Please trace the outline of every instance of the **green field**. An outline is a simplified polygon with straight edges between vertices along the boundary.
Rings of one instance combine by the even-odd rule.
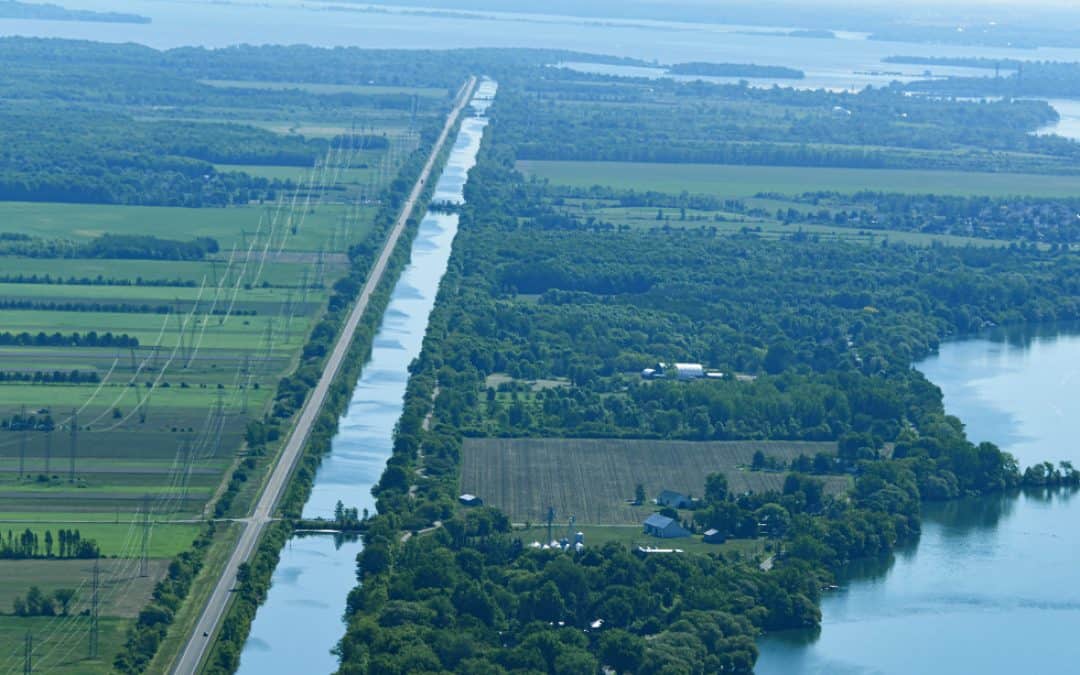
[[[0,202],[0,232],[20,233],[40,237],[86,241],[105,234],[152,235],[164,238],[187,240],[197,237],[211,237],[218,241],[221,248],[218,258],[226,260],[234,244],[243,252],[245,244],[250,245],[255,232],[260,230],[260,220],[275,209],[275,205],[196,209],[159,207],[10,202]],[[328,247],[349,207],[334,203],[322,203],[317,210],[311,207],[306,213],[298,207],[291,223],[296,226],[296,232],[287,236],[284,251],[317,252]],[[341,253],[347,248],[346,243],[360,242],[369,230],[374,212],[374,207],[362,207],[359,212],[363,216],[351,227],[347,237],[340,232],[336,235],[345,239],[334,250]],[[161,261],[139,261],[145,264],[159,265]],[[263,234],[269,231],[269,225],[264,222],[262,229]],[[277,221],[284,224],[287,220],[283,214]],[[274,243],[275,252],[281,239],[277,238]],[[356,170],[357,179],[365,170]],[[66,273],[54,267],[53,273]],[[11,273],[18,270],[5,268],[5,272]]]
[[[786,463],[802,454],[812,456],[819,452],[835,452],[835,443],[765,442],[699,442],[611,439],[466,439],[462,451],[461,492],[479,495],[487,504],[501,509],[515,522],[538,522],[545,518],[549,506],[554,506],[561,519],[573,514],[579,523],[597,525],[637,525],[656,509],[650,505],[634,506],[629,503],[639,482],[652,498],[665,488],[701,497],[707,474],[722,471],[728,478],[731,493],[781,491],[786,474],[782,472],[752,472],[748,468],[757,449]],[[843,477],[827,477],[826,489],[836,494],[847,488],[848,480]]]
[[[864,190],[921,194],[965,195],[1059,197],[1080,196],[1080,176],[940,171],[798,167],[560,161],[518,161],[518,168],[528,175],[549,180],[554,184],[581,187],[600,185],[623,189],[676,193],[686,192],[734,198],[750,197],[760,193],[801,194],[806,192],[829,191],[851,193]]]
[[[778,239],[802,233],[824,240],[846,241],[874,245],[886,240],[920,246],[939,244],[950,246],[1008,246],[1012,241],[1000,239],[989,239],[951,235],[881,229],[867,229],[806,223],[784,223],[777,220],[731,213],[720,213],[722,220],[715,220],[716,212],[687,210],[687,221],[680,221],[678,209],[660,209],[670,220],[658,221],[656,217],[658,209],[653,207],[614,207],[590,205],[587,200],[565,200],[562,211],[580,218],[594,217],[600,221],[641,230],[664,228],[673,230],[709,228],[721,235],[731,235],[752,232],[765,239]],[[767,202],[787,206],[799,206],[792,202],[779,202],[775,200],[750,200],[754,202]]]

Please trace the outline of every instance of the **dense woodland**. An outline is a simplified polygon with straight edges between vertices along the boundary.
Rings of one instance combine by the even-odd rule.
[[[749,64],[714,63],[702,62],[677,63],[668,67],[666,72],[677,75],[719,77],[748,77],[790,79],[802,79],[806,76],[803,71],[786,67]]]
[[[420,359],[414,365],[392,457],[376,491],[380,515],[366,522],[365,550],[359,557],[360,584],[349,597],[349,630],[341,645],[342,673],[583,673],[605,666],[620,674],[750,672],[757,656],[752,640],[763,631],[817,625],[819,591],[847,561],[884,554],[918,535],[920,502],[1076,479],[1071,467],[1050,465],[1023,474],[1013,458],[990,443],[971,444],[960,421],[945,414],[940,390],[910,366],[948,337],[993,325],[1080,318],[1080,260],[1058,248],[922,248],[891,243],[875,246],[816,241],[805,236],[770,242],[748,235],[720,237],[707,228],[668,232],[607,228],[556,209],[547,185],[526,181],[513,167],[538,138],[587,149],[598,134],[623,134],[619,147],[636,148],[634,139],[685,133],[687,119],[638,110],[639,136],[620,126],[617,116],[574,112],[591,104],[547,100],[518,80],[504,80],[478,167],[471,174],[462,224]],[[503,515],[488,507],[460,513],[455,506],[462,437],[468,435],[712,439],[825,439],[839,441],[836,459],[802,458],[780,494],[732,495],[714,478],[693,520],[733,536],[766,536],[781,553],[770,573],[732,555],[635,557],[620,545],[594,546],[579,555],[526,549]],[[751,377],[694,382],[642,381],[637,372],[655,362],[681,360]],[[851,493],[829,498],[812,472],[853,475]],[[1031,110],[941,105],[945,118]],[[444,526],[401,544],[400,532],[425,528],[439,520]],[[499,392],[486,386],[492,374],[515,378]],[[541,380],[566,383],[536,393],[526,382]],[[421,447],[425,477],[410,495]]]
[[[948,66],[957,66],[986,69],[987,76],[955,76],[942,79],[915,81],[904,86],[910,91],[954,96],[1019,97],[1043,97],[1068,98],[1080,95],[1080,63],[979,58],[920,57],[890,57],[887,62]]]
[[[1072,172],[1071,159],[1080,156],[1080,145],[1058,137],[1038,136],[1028,133],[1059,118],[1045,101],[958,102],[906,95],[902,88],[867,89],[856,94],[774,88],[761,90],[744,85],[683,84],[667,80],[630,80],[563,72],[550,74],[521,90],[500,95],[502,110],[512,112],[521,122],[505,131],[519,159],[743,164],[875,168],[927,168],[999,171],[1007,170]]]

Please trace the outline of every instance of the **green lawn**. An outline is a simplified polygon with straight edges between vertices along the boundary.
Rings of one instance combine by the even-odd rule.
[[[787,194],[822,191],[849,193],[865,190],[908,193],[930,193],[950,195],[1026,195],[1042,197],[1080,196],[1080,176],[942,171],[717,165],[558,161],[518,161],[518,168],[529,175],[547,179],[556,184],[584,187],[603,185],[621,189],[650,190],[677,194],[683,191],[737,198],[768,192]]]

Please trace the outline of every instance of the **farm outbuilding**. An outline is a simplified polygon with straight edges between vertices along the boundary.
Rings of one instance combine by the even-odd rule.
[[[675,377],[680,380],[687,380],[700,379],[706,376],[705,368],[702,364],[690,363],[676,363],[673,367]]]
[[[674,491],[665,489],[659,495],[656,500],[657,505],[678,509],[692,508],[693,502],[691,498],[681,493]]]
[[[658,538],[675,538],[688,537],[691,533],[681,526],[675,519],[659,514],[653,514],[644,521],[644,533]]]
[[[703,539],[704,543],[709,544],[723,544],[726,540],[725,534],[716,529],[710,529],[704,532]]]

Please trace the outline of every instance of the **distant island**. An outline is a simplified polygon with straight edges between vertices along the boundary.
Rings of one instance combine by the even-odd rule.
[[[818,39],[837,39],[836,35],[833,31],[820,29],[810,29],[808,30],[752,30],[736,31],[740,34],[757,36],[788,37]]]
[[[46,4],[26,3],[15,0],[0,0],[0,19],[19,19],[94,22],[147,24],[151,23],[151,18],[134,14],[111,12],[98,12],[87,10],[75,10],[52,4]]]
[[[990,69],[1017,70],[1023,67],[1024,62],[1014,59],[995,59],[983,57],[969,57],[909,56],[901,55],[882,58],[883,63],[917,65],[959,67]]]
[[[692,62],[671,65],[667,69],[668,73],[674,75],[718,77],[746,77],[788,79],[803,79],[805,75],[804,71],[780,66],[767,66],[752,64],[740,64]]]

